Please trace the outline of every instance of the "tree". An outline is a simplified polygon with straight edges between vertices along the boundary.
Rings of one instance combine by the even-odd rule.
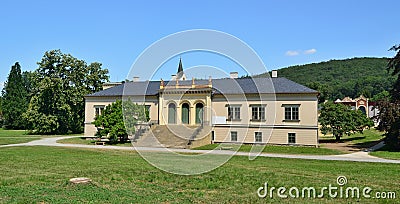
[[[0,96],[0,126],[2,126],[3,122],[2,106],[2,104],[3,98],[4,97]]]
[[[319,121],[321,125],[321,130],[324,135],[330,132],[335,136],[337,142],[339,142],[341,137],[346,134],[346,135],[350,135],[358,132],[362,133],[365,128],[373,126],[373,121],[364,115],[361,111],[357,110],[351,110],[350,107],[346,106],[342,104],[337,104],[330,102],[326,102],[328,103],[323,104],[319,118]]]
[[[101,137],[108,136],[110,143],[125,142],[128,138],[128,136],[132,136],[136,131],[135,126],[140,122],[146,121],[145,106],[134,103],[129,99],[125,101],[119,100],[107,106],[106,106],[102,114],[96,117],[93,123],[98,129],[96,136]]]
[[[400,101],[400,74],[399,76],[400,70],[400,45],[395,45],[388,51],[394,51],[398,53],[395,56],[389,60],[387,67],[388,71],[393,70],[392,73],[393,77],[397,75],[397,79],[394,84],[393,87],[390,92],[393,101]]]
[[[332,90],[327,85],[319,83],[320,82],[311,82],[306,84],[306,86],[310,88],[318,91],[319,93],[318,102],[319,104],[324,102],[330,98],[331,98],[331,96]]]
[[[32,79],[30,86],[32,89],[32,98],[30,102],[28,110],[24,116],[29,122],[29,129],[42,134],[56,134],[79,133],[83,132],[84,122],[84,96],[88,94],[93,93],[102,89],[102,84],[108,80],[108,70],[101,68],[102,64],[95,62],[87,65],[85,61],[77,59],[69,54],[64,54],[59,50],[53,50],[45,53],[42,59],[38,64],[39,66],[32,75],[27,75],[27,77]]]
[[[378,101],[377,105],[379,112],[378,117],[377,117],[380,122],[379,127],[382,130],[386,131],[385,138],[385,142],[394,149],[400,150],[400,98],[400,45],[395,45],[388,51],[393,51],[397,52],[395,56],[388,61],[387,68],[388,72],[392,71],[392,75],[397,77],[392,89],[390,91],[390,96],[379,101]]]
[[[21,67],[17,61],[12,67],[2,92],[3,99],[2,103],[3,123],[4,127],[8,129],[24,129],[26,124],[25,120],[21,116],[27,109],[28,105],[27,101],[28,93],[24,84],[24,81],[21,72]]]

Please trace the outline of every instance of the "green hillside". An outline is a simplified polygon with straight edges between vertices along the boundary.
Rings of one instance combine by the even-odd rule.
[[[387,72],[386,67],[388,58],[351,58],[353,59],[336,60],[332,60],[325,62],[294,66],[283,68],[278,70],[278,77],[285,77],[291,80],[317,90],[321,92],[324,99],[334,100],[345,96],[356,97],[362,94],[370,98],[385,90],[389,90],[394,81],[394,77]]]

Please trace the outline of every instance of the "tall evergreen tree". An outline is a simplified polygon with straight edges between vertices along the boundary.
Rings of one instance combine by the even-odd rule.
[[[26,112],[28,106],[27,101],[28,94],[24,84],[21,71],[21,67],[17,61],[12,67],[9,75],[3,89],[2,93],[3,99],[2,104],[3,120],[3,124],[4,128],[9,129],[21,129],[25,128],[26,123],[22,116],[23,113]]]
[[[0,127],[1,127],[3,123],[3,119],[2,106],[3,97],[1,95],[0,97]]]
[[[389,51],[395,51],[396,55],[390,59],[387,66],[387,70],[392,72],[392,75],[396,77],[396,80],[393,87],[390,91],[389,97],[381,99],[377,102],[377,106],[379,111],[377,119],[380,121],[378,128],[386,132],[385,136],[385,141],[391,148],[395,149],[400,150],[400,45],[394,45]]]
[[[389,60],[388,66],[388,70],[392,70],[392,75],[398,77],[394,84],[393,88],[390,92],[390,99],[391,101],[390,110],[387,115],[389,115],[388,117],[392,118],[393,120],[388,129],[386,136],[386,142],[395,149],[400,150],[400,114],[399,116],[400,110],[400,45],[395,45],[389,50],[397,52],[395,56]]]

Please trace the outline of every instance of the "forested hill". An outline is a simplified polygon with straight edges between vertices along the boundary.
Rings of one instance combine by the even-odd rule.
[[[351,58],[353,59],[336,60],[332,60],[325,62],[294,66],[283,68],[278,70],[278,77],[285,77],[291,80],[317,90],[321,93],[323,98],[333,100],[347,96],[354,98],[362,94],[367,97],[371,98],[384,91],[389,90],[394,82],[394,77],[387,72],[386,67],[388,58]]]

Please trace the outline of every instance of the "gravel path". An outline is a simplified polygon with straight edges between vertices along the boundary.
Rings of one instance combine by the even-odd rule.
[[[45,146],[68,147],[82,148],[101,149],[128,150],[134,151],[135,150],[142,151],[165,152],[190,153],[207,153],[219,155],[231,155],[233,154],[241,156],[255,156],[257,155],[246,152],[236,152],[228,150],[201,150],[179,149],[164,148],[150,147],[129,147],[111,146],[93,145],[71,144],[65,144],[57,143],[57,140],[65,139],[75,137],[81,137],[79,136],[66,136],[60,137],[46,138],[25,143],[17,144],[2,145],[1,147],[31,146]],[[382,142],[365,151],[362,151],[349,154],[335,155],[296,155],[284,154],[262,153],[257,156],[267,157],[284,158],[304,159],[321,160],[349,161],[364,162],[391,163],[400,164],[400,160],[394,160],[384,159],[372,156],[367,153],[378,149],[384,145]]]

